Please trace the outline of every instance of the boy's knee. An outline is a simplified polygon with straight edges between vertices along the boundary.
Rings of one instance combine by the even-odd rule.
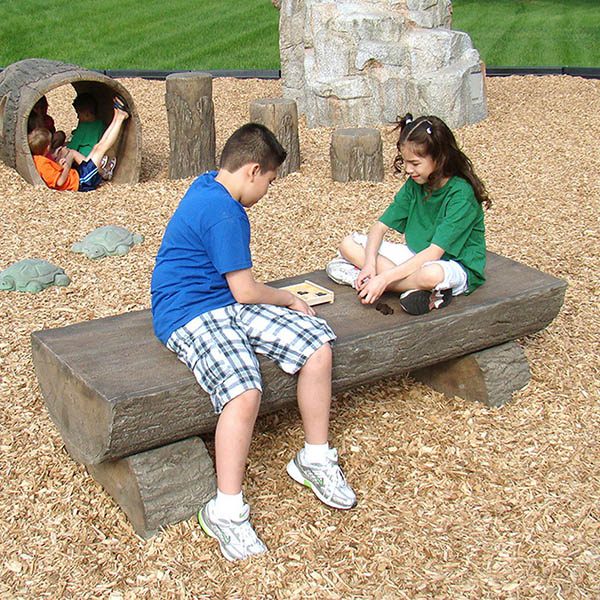
[[[325,343],[308,358],[303,368],[304,369],[319,371],[331,370],[332,366],[332,351],[330,343]]]
[[[255,418],[259,408],[261,399],[261,394],[259,390],[252,388],[254,389],[249,389],[232,399],[225,405],[225,409],[229,408],[230,412],[235,410],[240,418]]]

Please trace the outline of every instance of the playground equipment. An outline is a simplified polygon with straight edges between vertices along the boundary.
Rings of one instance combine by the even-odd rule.
[[[27,59],[12,64],[0,73],[0,158],[4,163],[13,168],[28,182],[41,186],[45,185],[35,168],[27,140],[27,122],[32,109],[38,100],[52,90],[64,85],[71,84],[77,93],[90,92],[98,101],[98,117],[109,124],[113,115],[113,98],[117,93],[126,101],[131,113],[118,143],[118,147],[113,149],[118,161],[112,181],[118,184],[138,183],[141,166],[141,123],[131,96],[124,86],[117,81],[97,72],[87,70],[75,65],[42,59]]]

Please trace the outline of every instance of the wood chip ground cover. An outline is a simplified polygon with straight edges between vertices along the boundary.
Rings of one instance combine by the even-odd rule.
[[[337,396],[332,413],[332,437],[360,503],[348,513],[329,510],[285,475],[285,463],[303,440],[297,412],[279,413],[259,420],[252,445],[245,491],[252,506],[254,524],[271,551],[266,556],[233,565],[221,559],[216,546],[192,520],[173,526],[149,541],[139,539],[110,497],[67,454],[45,409],[31,361],[29,339],[31,331],[149,307],[149,278],[164,226],[191,180],[168,180],[168,141],[163,82],[121,80],[134,97],[143,125],[142,182],[132,186],[106,186],[90,194],[62,193],[30,187],[12,170],[0,163],[0,270],[21,258],[42,257],[64,268],[73,281],[68,288],[51,288],[39,294],[0,292],[0,598],[442,598],[592,598],[600,596],[600,537],[599,282],[598,277],[600,194],[600,81],[566,77],[512,77],[488,79],[489,118],[455,132],[489,189],[495,204],[486,216],[488,248],[569,281],[565,304],[557,319],[544,331],[521,340],[532,369],[532,381],[509,405],[497,410],[442,396],[406,378],[391,379]],[[301,121],[302,171],[275,183],[268,197],[250,211],[256,276],[264,281],[324,267],[342,236],[351,230],[365,230],[383,210],[401,183],[390,173],[396,135],[382,127],[387,173],[383,183],[335,183],[330,180],[328,151],[331,129],[307,129]],[[282,94],[279,82],[220,79],[214,81],[218,150],[231,132],[247,120],[249,101]],[[146,236],[126,257],[92,261],[68,249],[95,226],[119,224]],[[49,95],[52,116],[67,132],[73,127],[72,90],[64,86]]]

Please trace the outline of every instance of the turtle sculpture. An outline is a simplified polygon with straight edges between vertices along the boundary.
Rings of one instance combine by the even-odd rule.
[[[11,265],[6,269],[0,272],[0,290],[4,290],[9,291],[13,290],[25,292],[37,293],[50,286],[69,286],[70,280],[62,268],[56,266],[46,260],[34,258],[21,260]]]
[[[77,253],[82,253],[92,259],[98,259],[107,256],[123,255],[127,254],[133,245],[140,244],[144,241],[143,235],[131,232],[126,228],[114,225],[105,225],[97,228],[90,233],[82,240],[73,244],[71,250]]]

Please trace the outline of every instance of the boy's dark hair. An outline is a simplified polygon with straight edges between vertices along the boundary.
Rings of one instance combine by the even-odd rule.
[[[28,135],[28,142],[32,155],[43,155],[51,143],[52,135],[48,129],[42,128],[34,128]]]
[[[475,173],[471,161],[459,148],[454,135],[447,125],[439,118],[435,116],[424,116],[413,119],[412,114],[408,113],[398,121],[396,129],[400,129],[400,135],[397,144],[398,153],[394,161],[394,167],[397,173],[402,173],[404,163],[401,153],[401,148],[407,144],[411,144],[415,153],[422,157],[428,156],[434,161],[436,168],[429,178],[429,187],[433,189],[438,181],[446,177],[460,176],[470,183],[474,191],[477,201],[486,208],[490,207],[492,203],[484,184]]]
[[[275,136],[267,127],[257,123],[247,123],[235,131],[226,142],[221,155],[219,167],[233,173],[248,163],[258,163],[262,172],[276,170],[285,160],[287,153]]]
[[[97,100],[92,94],[84,92],[77,95],[73,101],[72,105],[77,112],[82,111],[89,111],[95,115],[97,112]]]

